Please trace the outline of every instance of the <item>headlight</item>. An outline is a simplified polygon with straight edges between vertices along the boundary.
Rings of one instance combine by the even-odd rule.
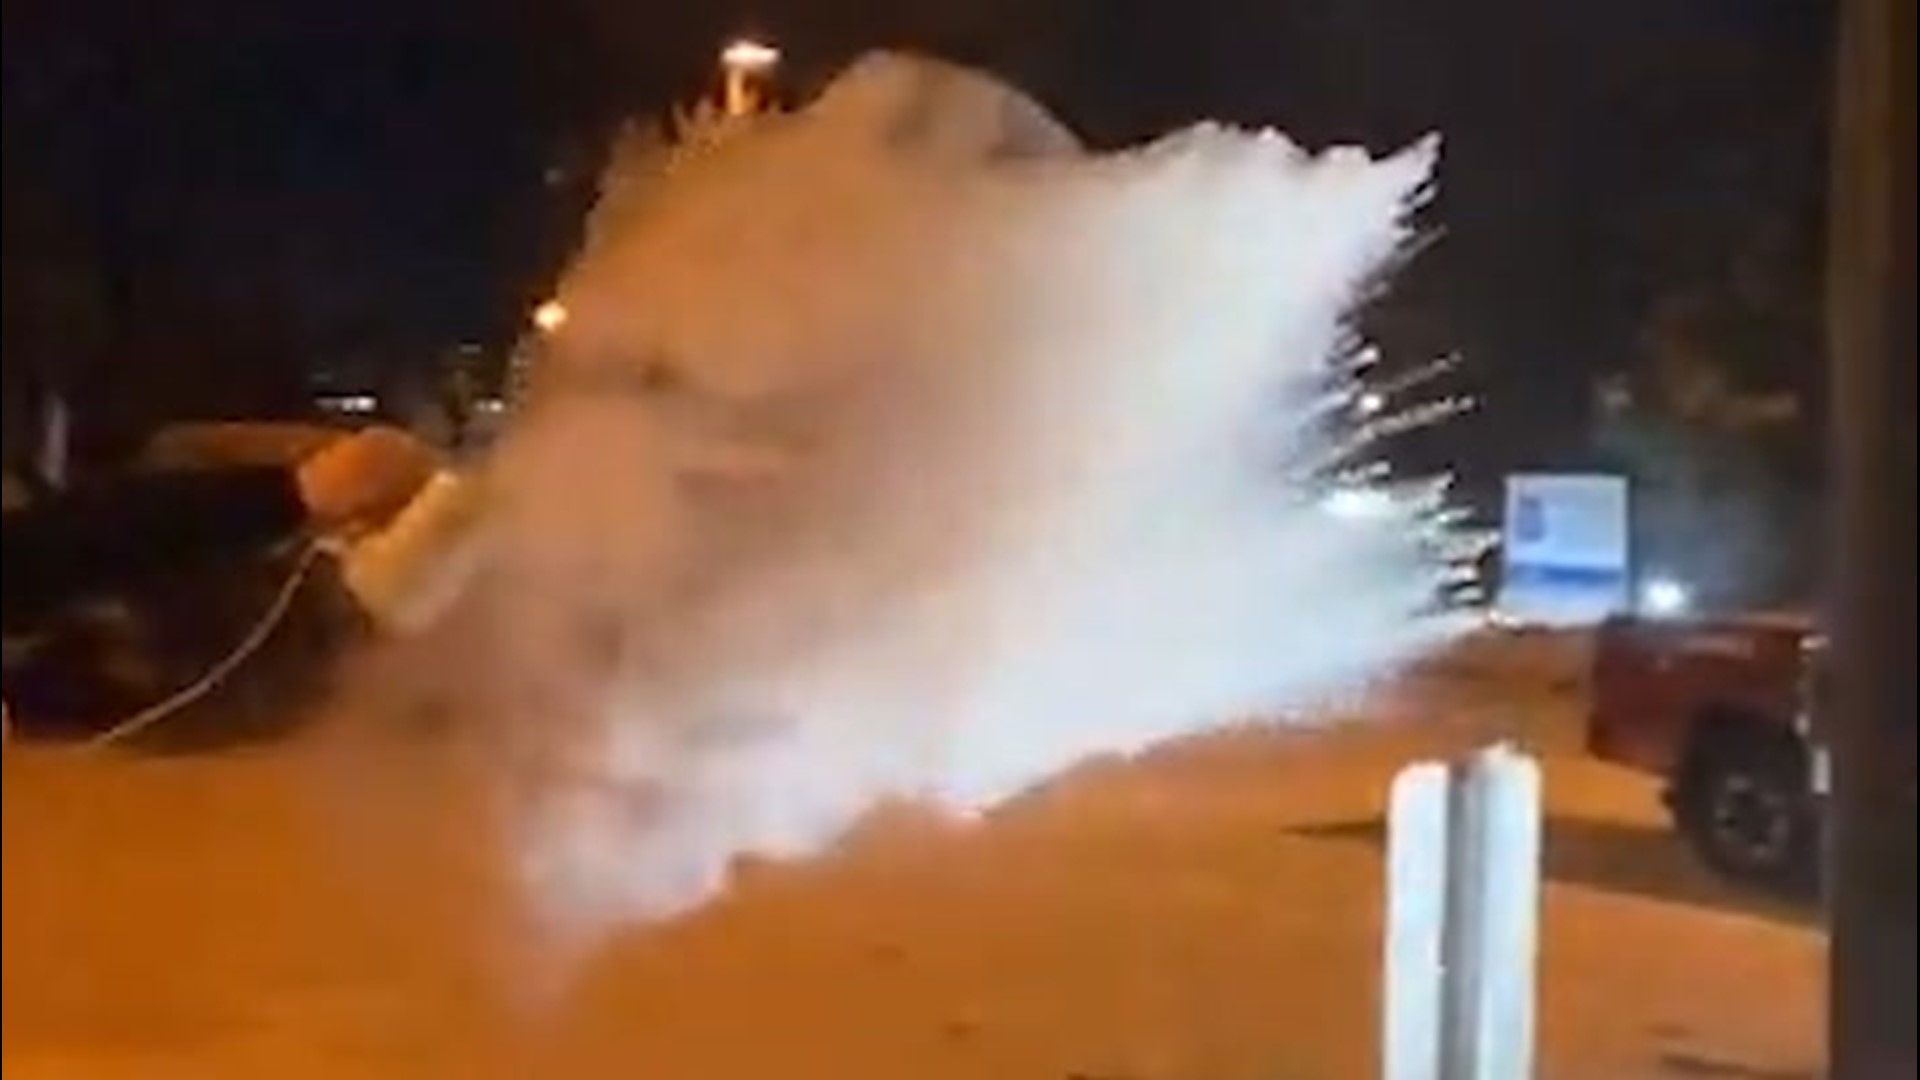
[[[1644,582],[1640,591],[1639,606],[1642,613],[1654,617],[1673,617],[1684,613],[1691,607],[1692,601],[1690,590],[1680,581],[1667,577],[1653,577]]]

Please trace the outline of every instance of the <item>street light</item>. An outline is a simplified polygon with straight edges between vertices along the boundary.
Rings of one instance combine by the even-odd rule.
[[[764,71],[774,66],[780,58],[780,52],[775,48],[750,39],[737,39],[726,46],[722,52],[722,62],[726,67],[750,71]]]
[[[735,117],[747,115],[757,110],[760,101],[754,85],[780,62],[780,53],[776,48],[751,39],[736,39],[721,49],[720,60],[724,76],[723,103],[726,115]]]
[[[1639,605],[1643,614],[1658,619],[1671,619],[1685,614],[1692,605],[1692,594],[1685,584],[1675,578],[1664,576],[1655,576],[1646,581],[1640,590]]]
[[[550,334],[557,332],[567,321],[569,317],[568,309],[557,300],[548,300],[537,306],[532,313],[532,324],[543,333]]]

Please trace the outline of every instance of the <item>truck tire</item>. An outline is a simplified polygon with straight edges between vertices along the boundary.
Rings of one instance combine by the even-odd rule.
[[[1816,892],[1819,877],[1820,815],[1810,785],[1809,763],[1803,742],[1773,724],[1751,719],[1719,718],[1700,724],[1675,783],[1671,801],[1678,830],[1704,863],[1731,881],[1801,898]]]

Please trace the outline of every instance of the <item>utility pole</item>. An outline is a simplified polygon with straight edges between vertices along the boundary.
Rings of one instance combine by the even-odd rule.
[[[1841,0],[1831,150],[1828,316],[1832,395],[1834,615],[1831,640],[1833,711],[1827,733],[1833,759],[1828,901],[1831,932],[1829,1002],[1831,1076],[1844,1080],[1916,1075],[1915,559],[1915,5],[1914,0]]]

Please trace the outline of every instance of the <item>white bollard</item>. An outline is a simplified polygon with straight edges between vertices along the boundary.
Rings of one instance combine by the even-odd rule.
[[[1387,902],[1384,930],[1385,958],[1383,979],[1382,1058],[1384,1080],[1433,1080],[1437,1075],[1440,1039],[1442,941],[1447,872],[1447,766],[1425,761],[1402,769],[1392,784],[1388,811]]]
[[[1501,744],[1454,763],[1421,762],[1404,769],[1395,779],[1390,796],[1383,990],[1382,1063],[1385,1080],[1528,1080],[1532,1071],[1540,861],[1541,789],[1538,763]]]

